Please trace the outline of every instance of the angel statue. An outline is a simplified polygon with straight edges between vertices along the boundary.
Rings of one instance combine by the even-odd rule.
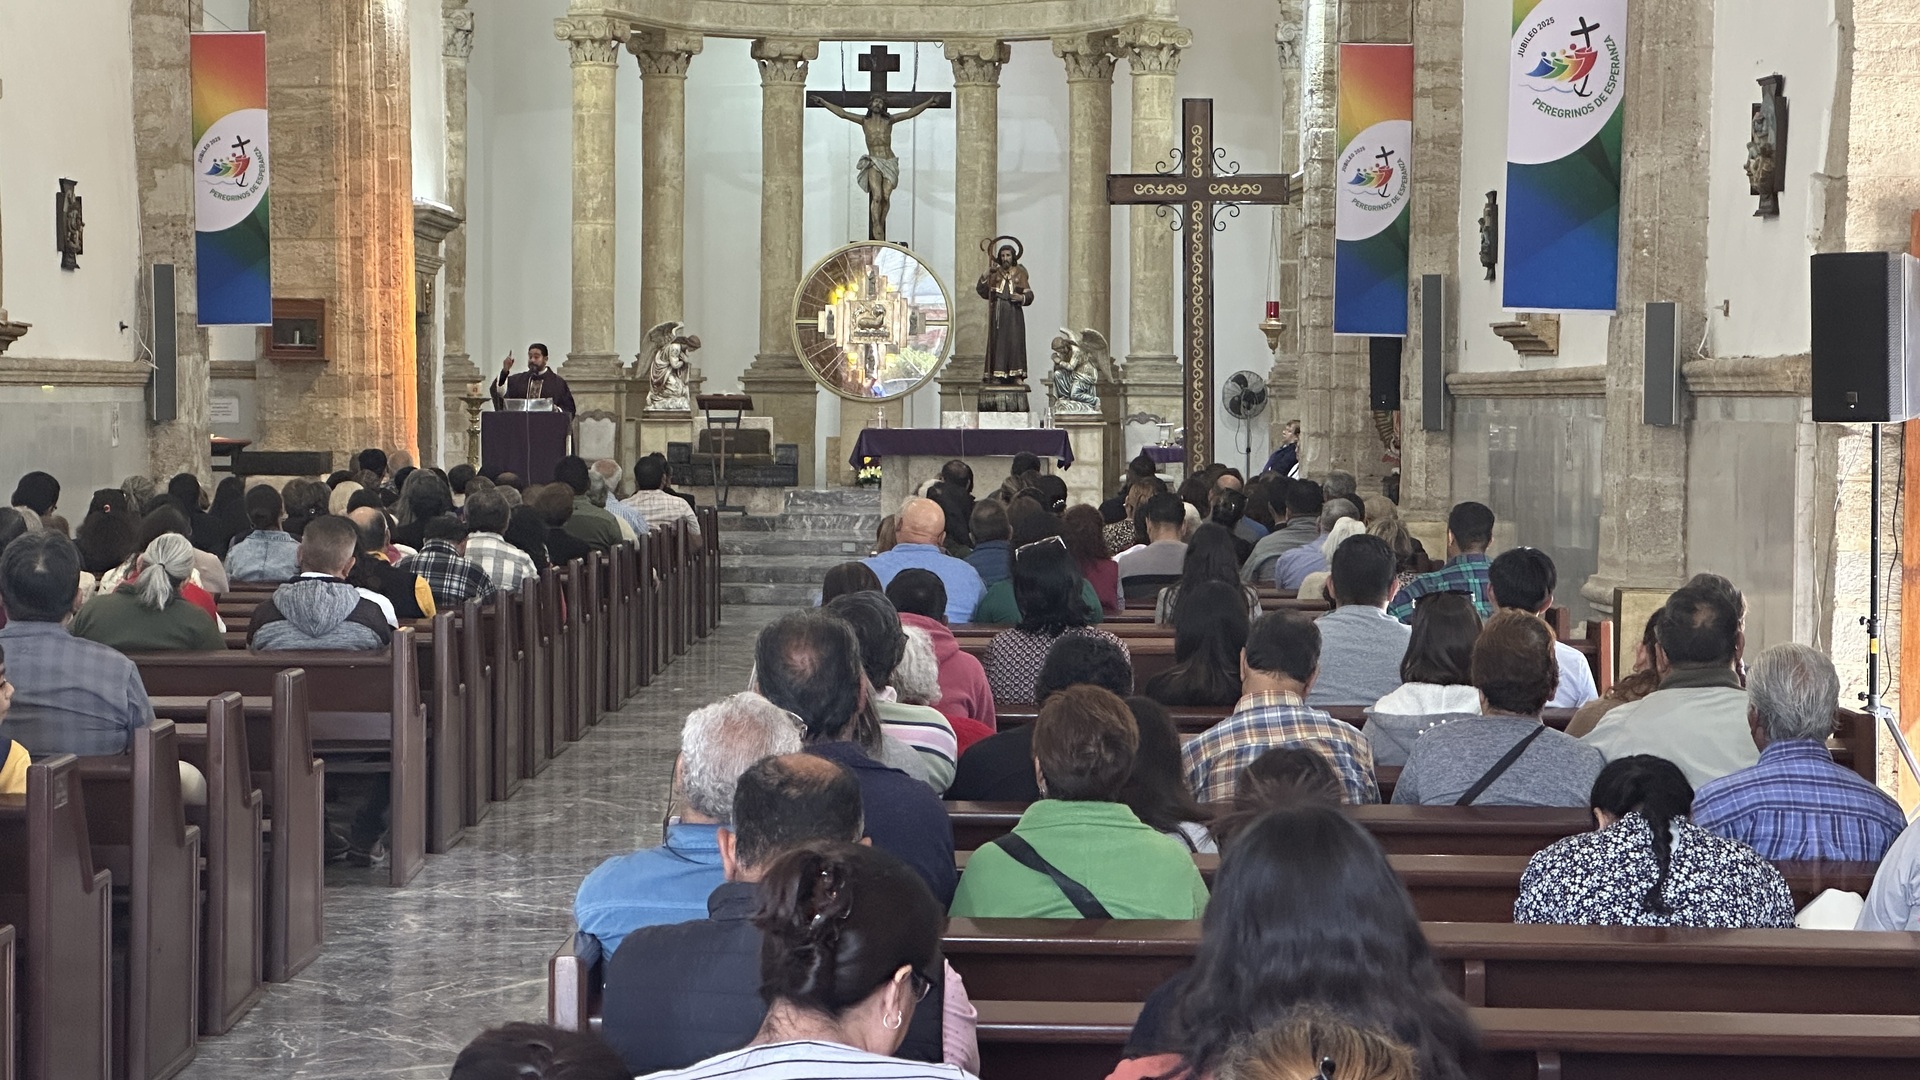
[[[1056,415],[1101,413],[1101,403],[1098,394],[1098,382],[1104,370],[1109,344],[1101,333],[1088,327],[1076,335],[1063,328],[1052,342],[1052,367],[1049,379],[1052,412]]]
[[[698,336],[683,334],[684,324],[678,321],[669,321],[658,325],[648,332],[647,341],[652,347],[648,373],[649,388],[644,411],[653,412],[691,411],[689,381],[691,373],[690,354],[702,347]]]

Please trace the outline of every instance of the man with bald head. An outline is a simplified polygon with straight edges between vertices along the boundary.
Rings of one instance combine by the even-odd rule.
[[[946,533],[946,515],[941,506],[928,498],[911,498],[903,504],[898,515],[897,542],[893,548],[863,561],[879,578],[883,588],[902,570],[913,568],[925,569],[937,575],[945,586],[947,597],[946,617],[949,623],[969,622],[986,588],[977,570],[966,562],[946,555],[941,546]]]
[[[431,618],[437,613],[437,607],[429,585],[419,575],[397,568],[390,560],[390,534],[388,520],[384,512],[376,508],[360,507],[350,512],[348,517],[359,533],[360,542],[357,555],[347,575],[348,581],[357,587],[385,598],[399,620]]]

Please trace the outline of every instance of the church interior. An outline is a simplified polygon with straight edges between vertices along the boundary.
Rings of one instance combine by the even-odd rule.
[[[724,1075],[915,1080],[1777,1077],[1827,1065],[1864,1077],[1920,1075],[1919,701],[1902,695],[1920,589],[1920,269],[1920,4],[1879,0],[0,0],[0,484],[0,725],[0,1080]]]

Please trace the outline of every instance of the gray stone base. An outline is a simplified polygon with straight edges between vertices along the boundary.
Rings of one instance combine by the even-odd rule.
[[[979,411],[983,413],[992,412],[1006,412],[1025,413],[1030,411],[1028,391],[1021,389],[999,388],[983,386],[979,393]]]

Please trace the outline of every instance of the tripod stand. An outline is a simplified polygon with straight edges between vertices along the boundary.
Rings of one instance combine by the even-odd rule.
[[[1912,775],[1920,782],[1920,766],[1892,711],[1883,704],[1880,694],[1881,631],[1881,533],[1882,459],[1881,424],[1871,424],[1870,477],[1869,608],[1863,622],[1868,636],[1867,687],[1864,695],[1865,711],[1878,722],[1884,723]]]

